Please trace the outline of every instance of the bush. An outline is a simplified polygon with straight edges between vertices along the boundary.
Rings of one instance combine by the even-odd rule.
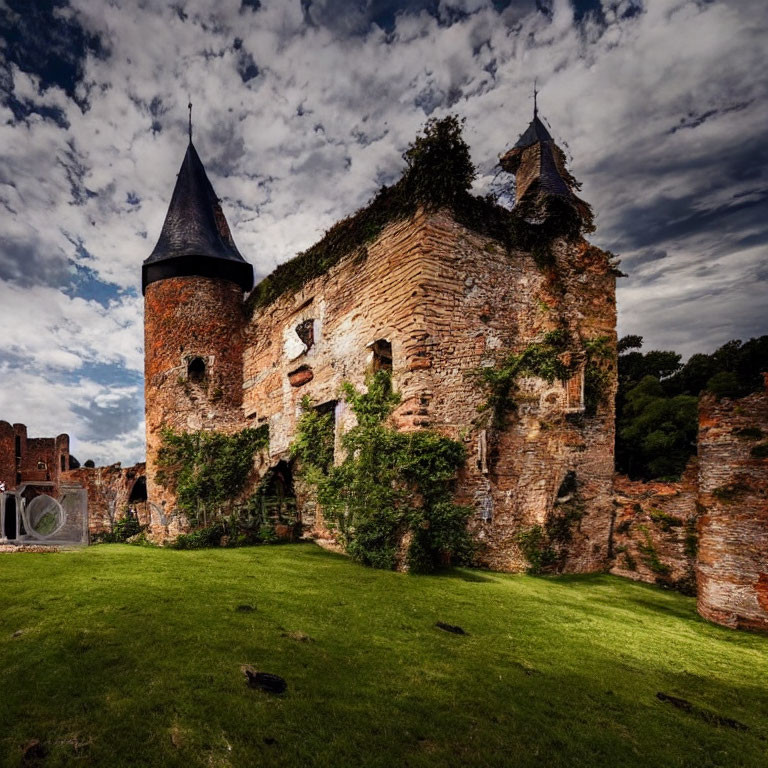
[[[406,561],[412,571],[430,571],[449,560],[463,561],[470,556],[472,545],[466,526],[471,509],[451,504],[451,489],[458,469],[466,458],[463,444],[430,431],[402,433],[386,425],[385,421],[400,400],[399,394],[393,391],[389,372],[379,371],[367,380],[367,392],[362,393],[346,382],[342,388],[344,396],[357,418],[357,425],[343,436],[342,445],[346,458],[338,467],[327,461],[320,462],[326,451],[311,450],[309,436],[315,433],[320,421],[310,410],[311,403],[305,402],[305,413],[299,423],[295,453],[303,458],[302,471],[307,481],[315,483],[326,524],[333,530],[348,553],[357,561],[376,568],[392,569],[398,564],[400,548],[406,534],[411,532]]]

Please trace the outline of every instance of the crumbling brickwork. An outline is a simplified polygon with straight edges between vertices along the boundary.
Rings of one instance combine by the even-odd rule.
[[[678,589],[686,594],[695,594],[695,571],[698,542],[697,526],[698,514],[697,496],[698,466],[695,460],[690,462],[680,482],[647,482],[633,481],[618,475],[614,482],[616,505],[616,516],[613,529],[612,549],[614,558],[611,573],[635,580]]]
[[[26,425],[18,423],[12,425],[4,421],[0,421],[0,479],[9,491],[22,483],[43,482],[51,482],[58,488],[60,474],[69,468],[69,435],[62,434],[54,438],[28,438]]]
[[[165,488],[156,482],[156,460],[163,426],[180,431],[196,431],[204,428],[230,432],[239,427],[242,419],[242,371],[243,291],[232,282],[196,276],[184,276],[153,282],[145,290],[145,388],[147,444],[147,483],[153,532],[160,538],[177,535],[186,525],[172,510],[172,500]]]
[[[63,473],[62,482],[84,488],[87,492],[88,504],[88,529],[91,536],[112,532],[114,523],[123,518],[131,509],[135,512],[141,525],[149,525],[150,519],[146,498],[145,473],[145,463],[140,463],[124,469],[119,462],[105,467],[82,467]]]
[[[733,627],[768,630],[768,390],[735,400],[707,395],[700,400],[699,449],[699,502],[701,507],[698,572],[698,611],[707,619]]]
[[[153,536],[161,540],[182,530],[187,522],[176,512],[174,496],[156,482],[161,429],[231,431],[268,424],[270,454],[257,457],[256,476],[277,465],[290,474],[291,452],[304,395],[317,407],[334,414],[336,461],[341,460],[341,437],[355,422],[339,391],[344,381],[362,389],[370,372],[388,370],[402,399],[390,418],[398,430],[434,429],[465,444],[470,457],[458,480],[456,499],[474,510],[470,526],[479,544],[479,563],[503,570],[523,570],[530,564],[519,543],[521,534],[538,527],[545,529],[559,571],[593,571],[607,567],[612,513],[615,371],[615,274],[609,256],[580,237],[592,224],[590,207],[573,194],[577,184],[567,171],[563,155],[535,112],[533,121],[506,159],[509,171],[521,174],[517,189],[531,191],[533,203],[512,214],[468,194],[469,166],[445,180],[446,168],[427,159],[446,151],[469,157],[461,142],[445,145],[452,126],[432,127],[433,152],[413,150],[406,177],[362,212],[333,228],[320,244],[283,266],[243,303],[251,275],[227,228],[224,240],[218,221],[223,215],[196,150],[189,144],[157,246],[144,263],[148,488]],[[569,371],[565,381],[530,375],[514,384],[514,398],[502,423],[479,411],[489,396],[476,372],[543,340],[553,331],[564,341],[558,366]],[[319,536],[328,535],[310,488],[292,482],[303,520]],[[437,180],[442,196],[430,196],[430,178]],[[193,355],[212,384],[192,370]],[[598,363],[589,356],[599,347],[603,357]]]
[[[307,283],[299,293],[285,295],[254,314],[247,328],[244,358],[244,424],[269,423],[271,462],[288,458],[304,394],[316,405],[334,407],[337,436],[351,426],[351,416],[338,394],[343,380],[360,387],[375,365],[379,341],[389,352],[394,385],[403,397],[391,420],[402,431],[429,427],[466,444],[471,457],[460,479],[457,497],[476,511],[471,525],[482,545],[479,562],[499,570],[522,570],[528,565],[516,543],[519,531],[555,516],[558,490],[569,472],[575,473],[581,512],[573,527],[561,567],[569,571],[588,571],[606,567],[612,506],[614,374],[594,415],[586,415],[580,402],[569,414],[565,384],[526,379],[517,409],[509,416],[507,428],[493,434],[477,417],[486,395],[471,375],[480,365],[491,364],[504,352],[519,350],[548,331],[564,328],[577,346],[592,338],[605,337],[610,348],[615,349],[614,277],[603,253],[584,244],[558,244],[551,269],[541,270],[528,252],[512,251],[459,225],[448,212],[421,214],[392,224],[361,254],[350,254],[324,276]],[[311,321],[314,330],[310,347],[296,333]]]

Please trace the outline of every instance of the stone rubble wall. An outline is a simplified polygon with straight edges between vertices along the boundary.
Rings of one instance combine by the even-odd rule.
[[[200,277],[175,277],[149,284],[145,294],[145,388],[147,447],[147,482],[152,534],[157,540],[172,538],[188,529],[188,522],[176,511],[174,496],[157,482],[157,453],[161,443],[161,428],[166,426],[182,432],[209,429],[231,433],[241,427],[242,413],[243,292],[235,283]],[[190,378],[187,371],[188,360],[201,357],[206,365],[205,377],[199,383]]]
[[[768,389],[736,400],[705,395],[700,399],[699,420],[699,503],[701,507],[698,571],[698,612],[709,620],[732,627],[768,630],[768,459],[764,456],[768,443]]]
[[[614,558],[610,573],[635,580],[677,589],[687,594],[696,594],[695,570],[698,541],[697,526],[698,515],[697,494],[698,465],[694,459],[689,464],[679,483],[633,481],[624,476],[616,476],[614,481],[616,513],[613,529],[612,548]]]
[[[564,327],[578,343],[603,335],[615,351],[615,280],[604,253],[585,244],[557,246],[553,269],[543,271],[525,251],[508,252],[501,244],[467,230],[446,213],[420,213],[413,219],[389,224],[375,242],[342,260],[324,276],[254,312],[246,332],[244,360],[244,425],[269,423],[271,462],[287,458],[304,394],[317,406],[334,401],[337,437],[353,424],[353,417],[340,399],[339,386],[346,380],[361,388],[372,365],[372,344],[381,338],[392,344],[394,386],[403,397],[391,420],[399,430],[431,428],[466,443],[470,458],[458,485],[458,500],[476,510],[470,525],[483,545],[481,564],[502,570],[523,570],[527,565],[516,544],[517,533],[554,515],[557,492],[568,471],[576,471],[584,514],[574,528],[562,568],[573,571],[598,570],[607,566],[612,500],[615,370],[596,417],[565,413],[566,392],[563,383],[526,379],[519,409],[510,415],[508,428],[494,437],[478,419],[478,408],[486,397],[471,377],[472,371],[510,350],[520,351],[548,331]],[[314,344],[308,349],[297,341],[295,328],[314,319]],[[303,520],[324,534],[317,518]]]
[[[145,476],[145,463],[140,463],[124,469],[119,462],[105,467],[82,467],[62,473],[62,485],[79,486],[86,490],[88,501],[88,529],[91,536],[112,532],[113,523],[124,517],[129,507],[135,508],[140,523],[147,526],[150,522],[149,510],[146,502],[134,503],[128,501],[137,479]]]

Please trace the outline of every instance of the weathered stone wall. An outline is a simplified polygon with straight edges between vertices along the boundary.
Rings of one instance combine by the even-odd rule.
[[[84,488],[87,492],[88,506],[88,529],[91,536],[112,532],[114,523],[125,516],[129,507],[136,511],[140,524],[147,525],[151,522],[146,500],[131,502],[130,498],[138,479],[145,477],[146,466],[143,462],[124,469],[119,462],[110,466],[89,468],[83,467],[68,471],[62,475],[62,483]]]
[[[615,350],[614,278],[603,253],[585,244],[556,246],[552,269],[542,270],[527,252],[508,252],[498,243],[470,232],[446,213],[421,213],[412,220],[391,223],[368,248],[345,258],[321,278],[255,312],[247,330],[244,360],[244,424],[269,423],[271,462],[287,458],[304,394],[318,406],[338,401],[342,380],[361,386],[374,361],[377,340],[391,343],[394,386],[403,396],[392,422],[403,430],[431,427],[465,442],[471,457],[459,483],[458,497],[476,510],[471,526],[484,546],[481,562],[496,569],[521,571],[527,564],[516,543],[517,534],[526,527],[544,523],[555,514],[557,492],[568,472],[576,472],[578,502],[583,514],[575,524],[560,566],[567,570],[584,571],[606,567],[612,506],[614,369],[597,414],[589,416],[569,402],[564,384],[532,379],[524,381],[518,410],[510,415],[508,428],[495,437],[478,419],[478,407],[486,397],[469,375],[480,365],[490,364],[507,350],[519,351],[549,330],[564,328],[577,347],[590,339],[605,337],[609,348]],[[337,436],[352,425],[352,417],[342,401],[334,404]],[[312,325],[313,344],[303,343],[296,330]]]
[[[165,425],[179,431],[196,431],[202,429],[232,431],[241,426],[243,302],[242,290],[234,283],[202,277],[176,277],[149,284],[145,296],[145,387],[147,446],[147,482],[153,533],[158,539],[176,535],[186,529],[186,521],[175,512],[174,500],[167,490],[156,482],[156,460],[161,441],[161,430]],[[205,367],[203,375],[196,377],[189,369],[190,361],[201,360]]]
[[[686,594],[696,594],[695,570],[698,541],[697,528],[698,511],[697,502],[698,465],[694,459],[689,464],[680,482],[647,482],[633,481],[623,476],[617,476],[614,481],[616,508],[612,545],[614,558],[611,573],[635,580],[678,589]]]
[[[529,252],[508,252],[499,244],[470,232],[442,213],[429,219],[422,279],[417,288],[427,310],[427,335],[423,344],[429,365],[427,387],[422,393],[427,423],[448,435],[465,441],[471,457],[459,483],[459,500],[472,505],[476,511],[470,525],[482,546],[481,562],[497,570],[523,570],[528,564],[517,543],[519,533],[536,525],[545,525],[566,510],[555,508],[559,489],[569,472],[575,473],[577,491],[561,501],[580,508],[560,557],[559,568],[570,571],[591,571],[606,567],[612,504],[615,367],[596,414],[591,416],[569,399],[564,383],[531,378],[522,381],[515,409],[508,414],[505,430],[497,432],[477,417],[486,395],[471,381],[471,372],[509,352],[518,352],[550,330],[565,329],[577,351],[589,340],[604,337],[610,350],[615,352],[615,282],[604,253],[583,243],[576,245],[556,244],[552,266],[541,269]]]
[[[701,397],[699,416],[699,502],[701,507],[698,572],[698,611],[707,619],[733,627],[768,630],[768,455],[768,390],[736,400],[727,399],[717,400],[712,394]]]

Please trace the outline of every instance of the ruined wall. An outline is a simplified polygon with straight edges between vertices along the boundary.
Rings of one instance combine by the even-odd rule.
[[[242,290],[232,282],[200,277],[175,277],[149,284],[145,296],[145,386],[147,449],[147,482],[153,533],[159,537],[172,536],[185,529],[186,522],[173,513],[173,498],[155,482],[157,451],[160,445],[162,426],[169,426],[179,431],[196,431],[202,429],[233,431],[241,424],[243,297]],[[203,374],[189,366],[195,362],[202,362]]]
[[[613,531],[613,562],[611,573],[631,579],[677,589],[690,596],[696,592],[695,568],[698,542],[697,529],[698,510],[697,503],[698,464],[692,459],[679,483],[633,481],[623,476],[616,476],[614,483],[616,506],[616,515]]]
[[[7,422],[0,420],[0,478],[9,490],[24,482],[52,482],[58,487],[63,462],[66,470],[69,460],[69,437],[64,433],[55,438],[28,438],[26,425],[18,423],[11,425]]]
[[[379,238],[297,292],[256,311],[248,327],[244,360],[244,424],[269,423],[271,461],[287,457],[304,394],[335,409],[337,436],[351,425],[351,415],[337,397],[342,380],[361,386],[371,367],[378,339],[391,343],[394,385],[403,399],[393,416],[394,425],[405,430],[430,427],[466,443],[471,458],[459,484],[459,498],[477,510],[471,524],[485,548],[481,562],[501,570],[522,570],[527,564],[517,545],[517,534],[525,527],[543,523],[555,514],[556,494],[568,472],[576,472],[581,518],[575,523],[561,566],[569,571],[595,570],[606,566],[612,505],[614,370],[597,415],[588,417],[578,406],[568,415],[566,386],[532,379],[523,382],[523,400],[496,441],[476,419],[485,395],[467,375],[509,349],[518,351],[550,329],[566,328],[577,346],[602,335],[611,349],[615,349],[614,277],[603,253],[586,245],[556,247],[554,268],[542,271],[527,252],[508,252],[498,243],[470,232],[446,213],[424,214],[388,225]],[[312,325],[313,344],[305,344],[297,331]]]
[[[520,532],[569,514],[575,517],[559,557],[558,567],[568,571],[590,571],[606,567],[612,504],[615,367],[611,362],[610,381],[595,415],[590,415],[569,397],[567,385],[531,378],[522,380],[515,410],[508,414],[505,431],[497,432],[478,420],[478,408],[486,398],[467,375],[479,366],[489,365],[508,351],[518,352],[550,330],[566,329],[577,353],[586,340],[604,337],[610,349],[615,352],[615,279],[602,252],[583,243],[576,245],[556,244],[552,265],[543,269],[528,252],[507,252],[501,245],[469,231],[444,214],[430,217],[419,294],[428,308],[425,347],[429,361],[425,421],[451,437],[464,439],[471,458],[459,484],[459,500],[474,506],[476,513],[470,524],[483,548],[480,561],[497,570],[523,570],[528,564],[517,543]],[[576,489],[558,499],[560,488],[569,472],[575,473]],[[583,362],[574,384],[581,397]]]
[[[91,536],[112,532],[113,523],[124,517],[129,507],[136,511],[139,521],[142,525],[148,525],[151,520],[146,500],[130,500],[131,494],[137,481],[145,475],[146,466],[143,462],[124,469],[119,462],[105,467],[81,467],[62,474],[62,484],[81,487],[86,490],[88,502],[88,529]]]
[[[698,610],[706,619],[734,627],[768,630],[768,390],[736,400],[725,398],[719,401],[712,394],[701,397],[699,415],[699,502],[703,510],[699,523]]]

